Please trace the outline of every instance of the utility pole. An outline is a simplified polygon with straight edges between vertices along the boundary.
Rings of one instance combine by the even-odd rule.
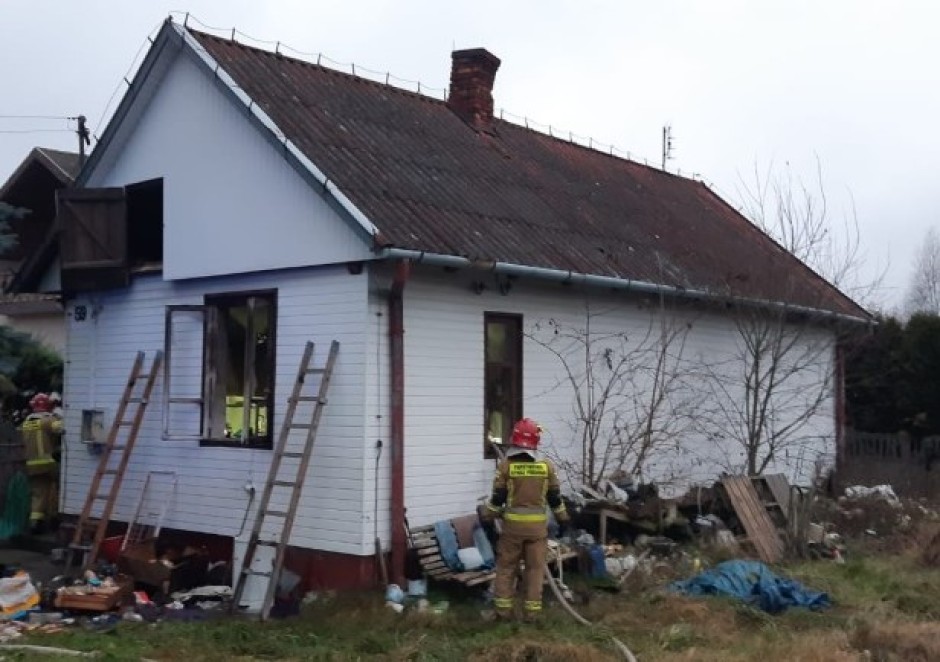
[[[673,158],[672,153],[673,147],[672,126],[667,124],[663,127],[662,144],[662,169],[665,170],[667,161]]]
[[[86,118],[84,115],[80,115],[75,118],[78,124],[76,132],[78,136],[79,144],[79,166],[80,168],[84,166],[86,155],[85,151],[86,145],[90,146],[90,142],[89,131],[86,125]]]

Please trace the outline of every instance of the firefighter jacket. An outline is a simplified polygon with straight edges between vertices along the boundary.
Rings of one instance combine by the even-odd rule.
[[[546,506],[550,506],[558,522],[567,522],[568,516],[565,505],[561,498],[559,481],[552,465],[547,460],[536,460],[527,455],[519,455],[502,461],[498,466],[490,499],[486,504],[486,513],[490,518],[501,517],[505,526],[515,529],[547,531],[548,517]]]
[[[62,425],[61,419],[49,413],[30,414],[21,426],[21,433],[25,445],[27,473],[32,475],[57,472],[57,461]]]

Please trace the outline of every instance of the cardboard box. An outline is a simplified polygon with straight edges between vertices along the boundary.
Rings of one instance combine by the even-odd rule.
[[[137,582],[156,587],[166,593],[195,587],[203,583],[208,567],[208,556],[200,550],[188,547],[178,551],[167,551],[159,559],[157,555],[158,547],[156,539],[148,539],[138,544],[129,546],[121,552],[118,561],[118,566],[121,571],[131,576]]]

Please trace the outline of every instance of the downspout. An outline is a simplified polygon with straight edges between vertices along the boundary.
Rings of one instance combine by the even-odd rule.
[[[395,266],[395,272],[388,300],[389,314],[389,346],[391,389],[391,475],[390,508],[391,548],[390,573],[393,582],[403,587],[405,579],[405,537],[404,524],[405,518],[404,493],[404,337],[403,291],[411,270],[410,262],[401,259]]]
[[[844,469],[846,454],[846,417],[847,419],[845,384],[845,349],[842,343],[837,340],[835,350],[835,388],[836,450],[836,475],[837,479]]]

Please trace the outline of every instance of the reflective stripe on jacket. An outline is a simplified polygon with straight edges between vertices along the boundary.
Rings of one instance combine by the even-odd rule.
[[[551,505],[553,512],[562,519],[567,517],[564,504],[560,497],[560,485],[552,464],[544,460],[535,461],[524,456],[517,456],[503,461],[498,465],[491,497],[486,506],[492,512],[501,514],[506,522],[533,523],[546,523],[548,519],[546,506]]]

